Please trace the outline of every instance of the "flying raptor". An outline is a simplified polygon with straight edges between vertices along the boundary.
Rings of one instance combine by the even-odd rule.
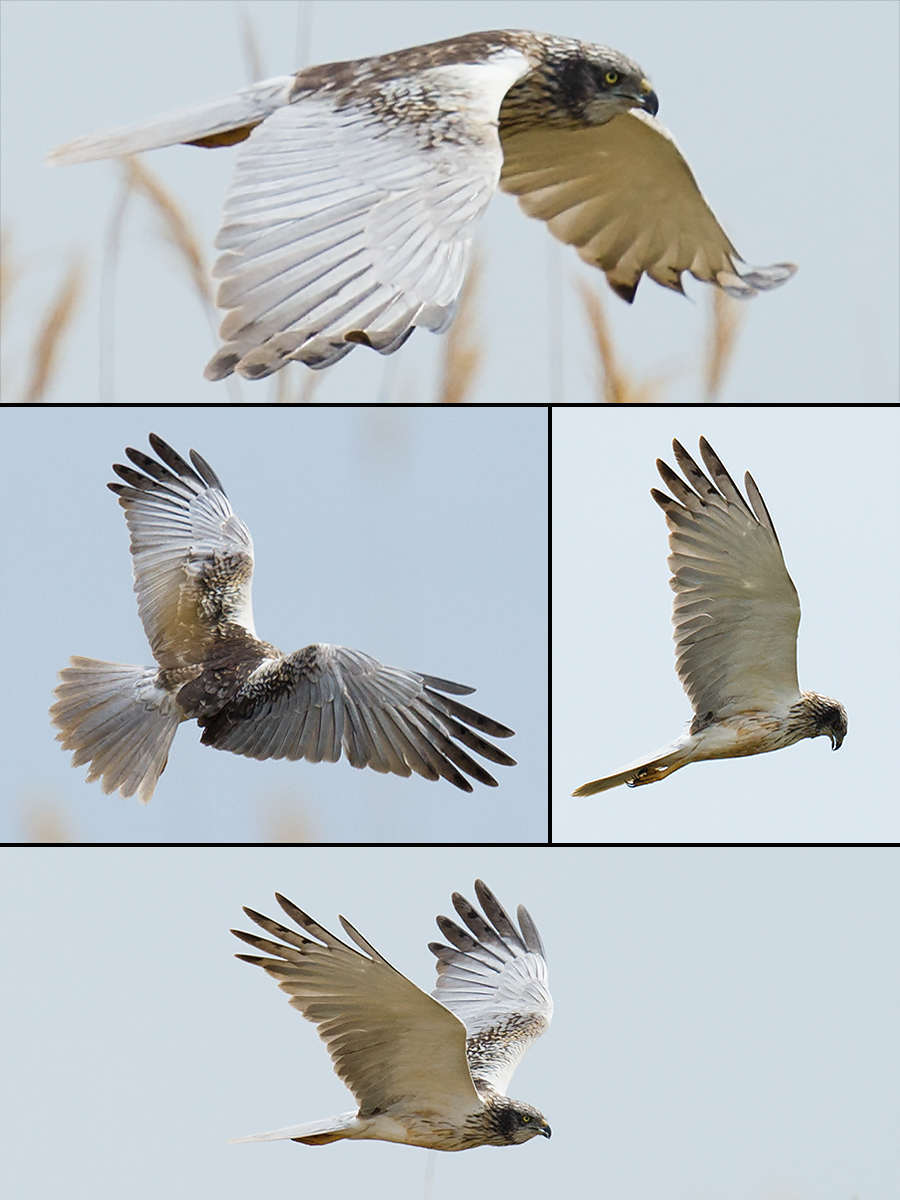
[[[303,933],[299,933],[246,907],[245,915],[280,942],[237,930],[231,932],[267,957],[240,954],[235,957],[263,968],[290,997],[289,1003],[317,1026],[337,1073],[356,1098],[359,1111],[235,1140],[239,1143],[288,1139],[314,1146],[345,1139],[383,1140],[447,1151],[519,1144],[539,1134],[550,1138],[550,1127],[536,1107],[506,1097],[506,1089],[520,1059],[551,1022],[552,1010],[543,945],[529,913],[520,905],[517,926],[480,879],[474,884],[484,917],[457,892],[452,903],[467,929],[440,915],[436,922],[451,945],[429,943],[438,960],[438,984],[430,997],[399,973],[341,916],[341,925],[358,950],[341,941],[277,892],[277,902]]]
[[[590,796],[625,783],[632,787],[655,782],[690,762],[753,755],[783,748],[805,738],[827,735],[834,750],[840,748],[847,731],[847,714],[839,701],[799,689],[795,656],[801,609],[795,587],[787,572],[773,522],[752,476],[745,474],[746,500],[705,438],[700,438],[700,450],[709,478],[677,441],[673,441],[674,454],[687,483],[659,459],[657,470],[675,499],[653,488],[650,493],[665,513],[669,531],[671,586],[675,593],[674,616],[677,673],[695,711],[688,732],[669,745],[611,774],[577,787],[574,796]]]
[[[190,450],[191,466],[155,433],[149,441],[160,461],[129,447],[125,453],[139,470],[117,463],[112,468],[124,482],[106,485],[118,496],[129,527],[140,618],[158,666],[147,668],[74,657],[61,673],[51,716],[64,749],[74,751],[72,766],[90,764],[87,781],[100,779],[103,791],[150,800],[180,722],[197,719],[205,745],[258,759],[281,758],[336,762],[344,751],[352,766],[405,776],[414,772],[432,781],[442,777],[462,791],[473,791],[465,775],[492,787],[497,782],[463,747],[501,766],[516,765],[513,759],[480,735],[504,739],[514,731],[451,698],[473,692],[472,688],[432,676],[386,666],[362,652],[335,645],[313,644],[287,655],[257,638],[251,610],[252,540],[246,525],[234,514],[217,475],[197,452]]]
[[[420,326],[442,333],[453,320],[478,220],[498,186],[517,197],[525,212],[546,222],[554,235],[604,272],[613,290],[630,304],[643,274],[679,293],[684,271],[742,298],[784,283],[797,268],[790,264],[747,269],[707,204],[671,134],[655,119],[659,102],[641,67],[615,50],[567,38],[513,30],[474,33],[377,57],[317,66],[254,84],[236,94],[124,128],[86,136],[53,150],[48,161],[55,166],[120,156],[180,143],[210,148],[247,141],[238,158],[217,239],[218,306],[227,312],[219,331],[224,344],[206,367],[206,378],[218,380],[235,372],[252,379],[268,376],[294,359],[317,369],[335,363],[359,344],[391,354]]]

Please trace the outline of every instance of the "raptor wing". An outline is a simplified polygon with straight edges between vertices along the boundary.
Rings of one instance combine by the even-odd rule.
[[[605,123],[577,129],[560,129],[540,124],[505,136],[501,125],[503,160],[500,187],[516,196],[525,212],[546,222],[556,238],[575,246],[581,258],[604,271],[614,292],[631,303],[643,273],[671,290],[682,292],[681,276],[684,271],[741,299],[780,285],[792,276],[797,268],[790,264],[744,270],[741,259],[704,198],[687,163],[669,131],[649,113],[634,108]]]
[[[191,450],[191,466],[155,433],[148,440],[160,461],[130,447],[125,452],[138,469],[117,463],[112,467],[124,482],[107,484],[118,495],[131,535],[131,550],[139,614],[154,656],[163,669],[199,662],[214,626],[237,625],[255,639],[251,601],[253,546],[249,530],[232,510],[218,477],[201,456]]]
[[[432,995],[465,1022],[469,1067],[473,1078],[504,1094],[517,1065],[531,1044],[549,1027],[553,1009],[543,945],[534,923],[524,906],[517,909],[518,927],[481,879],[474,884],[484,917],[460,893],[453,893],[453,904],[468,930],[443,916],[436,918],[440,930],[452,944],[430,943],[429,948],[437,957],[438,983]]]

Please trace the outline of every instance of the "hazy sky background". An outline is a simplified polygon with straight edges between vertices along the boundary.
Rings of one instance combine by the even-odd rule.
[[[12,249],[24,271],[11,300],[5,365],[8,399],[16,394],[30,338],[67,263],[79,253],[89,268],[87,301],[65,346],[60,379],[49,399],[72,404],[98,400],[99,287],[104,239],[119,194],[118,167],[108,162],[49,171],[42,160],[51,147],[100,128],[124,124],[233,92],[249,81],[238,21],[246,11],[259,39],[265,76],[294,72],[302,64],[297,21],[308,21],[311,64],[376,54],[484,28],[532,28],[608,44],[638,60],[656,85],[662,122],[673,131],[719,219],[749,263],[799,262],[801,271],[784,289],[751,302],[723,400],[809,403],[894,401],[897,385],[897,5],[888,3],[543,2],[373,3],[94,3],[6,2],[2,5],[2,204]],[[610,294],[600,273],[580,264],[573,249],[560,247],[540,222],[524,217],[512,196],[498,196],[483,219],[479,244],[484,258],[480,332],[486,358],[474,398],[482,402],[588,402],[596,398],[593,357],[573,279],[588,279],[604,300],[620,357],[640,379],[663,374],[669,381],[660,398],[687,404],[700,398],[698,367],[707,333],[709,288],[686,279],[692,303],[645,281],[632,309]],[[156,215],[137,202],[129,212],[114,298],[117,402],[215,403],[238,394],[201,378],[216,341],[174,254],[159,236]],[[422,330],[393,358],[357,350],[323,375],[316,397],[320,402],[433,402],[444,342]],[[235,152],[176,147],[143,156],[185,208],[210,256]],[[270,399],[272,383],[241,384],[249,402]]]
[[[553,412],[554,839],[627,842],[710,841],[897,841],[900,837],[896,776],[896,683],[900,669],[896,600],[898,593],[898,504],[896,462],[900,416],[897,410],[771,409],[760,411],[640,408]],[[832,754],[827,737],[804,741],[776,753],[689,766],[657,784],[574,800],[572,789],[656,750],[680,734],[691,710],[674,671],[666,521],[648,489],[662,486],[655,465],[658,456],[675,466],[670,444],[675,436],[695,456],[700,435],[706,436],[736,482],[749,470],[767,502],[802,606],[798,654],[800,687],[837,697],[848,711],[849,732],[841,750]]]
[[[17,684],[2,690],[4,744],[0,838],[18,841],[28,830],[28,816],[51,806],[74,838],[91,841],[271,841],[280,822],[321,841],[545,841],[547,834],[547,624],[546,609],[547,413],[543,410],[442,408],[372,409],[0,409],[5,468],[0,483],[0,550],[7,582],[0,599],[4,676]],[[317,640],[361,649],[382,661],[473,686],[472,706],[515,729],[517,736],[503,742],[520,766],[496,769],[497,789],[477,785],[470,796],[442,781],[388,776],[339,764],[255,760],[201,746],[197,724],[185,722],[176,735],[168,765],[149,804],[104,793],[58,744],[48,714],[57,673],[73,654],[147,666],[153,660],[137,613],[124,513],[106,485],[129,445],[146,450],[153,430],[183,454],[195,447],[213,467],[255,542],[254,615],[259,635],[288,653]]]
[[[332,930],[343,913],[394,966],[427,991],[434,987],[435,914],[450,914],[453,889],[474,900],[473,879],[483,877],[509,911],[524,902],[546,943],[555,1009],[554,1024],[520,1064],[509,1093],[541,1108],[554,1136],[509,1149],[485,1148],[437,1157],[433,1200],[479,1197],[596,1200],[890,1200],[900,1193],[898,1008],[900,964],[897,941],[898,861],[896,850],[596,849],[81,849],[38,847],[0,853],[10,985],[1,991],[0,1015],[7,1037],[2,1133],[6,1194],[34,1200],[238,1200],[279,1195],[304,1200],[422,1200],[429,1152],[404,1146],[344,1142],[318,1148],[283,1143],[226,1145],[227,1138],[328,1116],[353,1106],[316,1035],[263,971],[232,959],[242,947],[227,929],[250,927],[241,904],[275,916],[277,888]]]

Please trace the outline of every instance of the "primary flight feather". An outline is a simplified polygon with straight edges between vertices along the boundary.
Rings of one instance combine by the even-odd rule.
[[[547,222],[552,233],[605,273],[616,294],[631,303],[643,274],[679,293],[684,271],[742,298],[780,285],[795,272],[792,264],[747,269],[706,202],[670,133],[655,119],[659,102],[642,69],[615,49],[517,29],[475,33],[376,57],[318,66],[255,84],[231,96],[159,117],[135,126],[92,134],[53,150],[48,162],[60,166],[184,143],[211,148],[243,141],[216,242],[223,345],[205,369],[208,378],[267,376],[295,359],[317,369],[334,363],[360,344],[391,354],[420,326],[442,333],[453,319],[479,219],[497,187],[516,195],[525,212]]]
[[[705,438],[700,438],[700,449],[708,477],[676,440],[672,446],[684,480],[659,459],[656,468],[675,498],[653,488],[650,493],[665,513],[669,531],[671,586],[675,593],[674,616],[677,672],[695,712],[688,732],[669,745],[613,773],[577,787],[574,796],[589,796],[625,783],[632,787],[656,782],[689,763],[709,759],[746,756],[773,751],[810,737],[828,736],[834,750],[840,747],[848,729],[844,706],[829,697],[799,690],[795,652],[801,611],[796,590],[787,571],[771,517],[751,475],[745,474],[746,500]]]
[[[440,930],[452,945],[428,944],[438,959],[438,984],[430,997],[399,973],[341,916],[341,925],[358,950],[341,941],[280,894],[275,897],[302,934],[245,907],[245,914],[278,942],[237,930],[231,931],[266,957],[240,954],[235,957],[264,969],[290,997],[290,1004],[316,1025],[339,1076],[356,1098],[358,1111],[234,1140],[238,1143],[287,1139],[318,1146],[342,1139],[381,1140],[451,1151],[487,1145],[514,1145],[538,1135],[550,1137],[550,1127],[536,1107],[506,1097],[506,1088],[520,1058],[551,1022],[552,1008],[542,941],[526,909],[518,907],[518,927],[483,882],[477,879],[475,888],[484,916],[456,892],[452,902],[466,929],[445,917],[436,918]]]
[[[432,781],[442,777],[463,791],[472,792],[467,776],[492,787],[497,782],[466,750],[503,766],[516,765],[511,757],[483,737],[510,737],[514,731],[453,699],[475,689],[428,675],[383,665],[365,653],[337,645],[313,644],[288,655],[256,637],[251,604],[253,546],[249,530],[232,510],[219,479],[203,458],[192,449],[190,464],[154,433],[149,440],[160,461],[130,447],[125,452],[135,467],[113,464],[123,483],[107,484],[118,496],[129,527],[140,618],[158,666],[146,668],[75,657],[61,673],[51,717],[64,748],[74,751],[72,765],[90,764],[88,780],[100,779],[104,791],[150,800],[179,724],[195,718],[203,731],[201,743],[256,759],[281,758],[336,762],[344,753],[354,767],[407,776],[414,772]]]

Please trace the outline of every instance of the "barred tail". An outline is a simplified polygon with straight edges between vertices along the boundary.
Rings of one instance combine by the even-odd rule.
[[[61,731],[56,735],[64,749],[74,751],[72,766],[90,764],[87,782],[100,779],[103,793],[119,790],[124,797],[138,793],[140,801],[148,802],[167,761],[168,753],[178,725],[186,718],[172,696],[156,684],[157,669],[110,663],[79,657],[71,657],[69,666],[59,673],[61,681],[54,694],[59,698],[50,710],[52,722]]]

